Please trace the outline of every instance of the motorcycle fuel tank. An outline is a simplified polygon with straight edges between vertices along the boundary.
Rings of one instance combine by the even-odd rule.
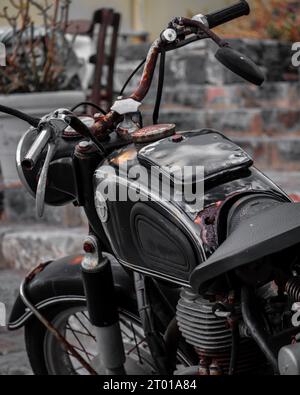
[[[237,145],[218,132],[206,129],[192,132],[181,132],[148,145],[130,145],[114,153],[103,162],[96,171],[94,179],[96,209],[115,254],[121,264],[139,272],[181,285],[188,285],[193,269],[208,258],[209,254],[218,247],[218,238],[216,230],[216,219],[225,203],[233,196],[254,193],[269,193],[281,199],[287,199],[286,195],[266,177],[254,168],[252,159]]]

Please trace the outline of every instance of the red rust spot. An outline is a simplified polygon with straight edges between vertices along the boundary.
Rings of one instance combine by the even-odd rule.
[[[223,201],[219,201],[216,203],[216,207],[219,207],[217,208],[221,207],[222,203],[223,205]]]
[[[158,125],[153,125],[140,129],[132,134],[132,136],[134,143],[139,144],[154,142],[167,137],[174,135],[175,131],[175,124],[162,124]]]
[[[75,257],[70,263],[70,265],[77,265],[81,264],[81,263],[83,259],[83,255],[82,255]]]
[[[300,202],[300,195],[295,194],[291,194],[290,197],[294,202]]]
[[[95,123],[93,127],[91,129],[92,133],[100,140],[105,140],[109,134],[115,123],[121,121],[122,117],[117,113],[113,111],[112,111],[107,114],[108,115],[103,115],[98,118],[95,119]]]
[[[199,226],[201,230],[201,238],[204,244],[208,247],[215,250],[218,246],[218,240],[216,226],[216,221],[220,206],[221,206],[222,202],[218,202],[208,207],[201,212],[200,212],[195,220],[195,224]]]
[[[157,61],[159,55],[160,47],[160,40],[156,40],[152,45],[149,51],[147,59],[139,86],[136,91],[129,97],[137,101],[142,102],[149,90],[151,85]],[[114,127],[115,123],[119,122],[123,119],[119,114],[111,110],[107,115],[103,116],[95,116],[95,125],[91,129],[92,133],[100,140],[105,140]]]
[[[36,275],[40,273],[51,263],[53,263],[50,261],[48,262],[42,263],[40,264],[31,271],[26,277],[26,281],[29,282],[33,280]]]
[[[184,137],[182,135],[176,134],[172,137],[172,142],[177,143],[179,143],[183,141]]]
[[[131,161],[135,159],[137,155],[137,152],[135,148],[127,150],[124,152],[122,152],[122,153],[111,160],[110,163],[116,166],[119,166],[129,161]]]
[[[159,54],[160,44],[158,40],[153,43],[153,44],[149,51],[147,59],[139,86],[136,90],[130,97],[135,100],[141,102],[143,101],[149,90],[151,85],[156,65]]]

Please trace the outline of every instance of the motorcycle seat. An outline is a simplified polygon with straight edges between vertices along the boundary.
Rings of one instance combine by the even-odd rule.
[[[300,203],[281,203],[240,223],[213,255],[204,262],[196,267],[191,276],[190,282],[193,288],[198,292],[201,286],[208,281],[221,275],[245,265],[252,263],[267,256],[277,253],[300,243]]]

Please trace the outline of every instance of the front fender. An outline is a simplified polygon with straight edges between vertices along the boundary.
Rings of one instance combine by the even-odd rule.
[[[41,272],[37,274],[29,284],[27,290],[27,294],[31,302],[40,310],[52,305],[69,302],[86,302],[81,275],[81,262],[84,255],[73,255],[52,262]],[[122,267],[112,255],[104,254],[109,257],[111,262],[115,285],[118,300],[125,300],[135,308],[135,297],[134,284],[130,276]],[[27,321],[33,314],[27,309],[19,295],[18,295],[9,319],[8,326],[8,330],[15,330],[25,325]]]

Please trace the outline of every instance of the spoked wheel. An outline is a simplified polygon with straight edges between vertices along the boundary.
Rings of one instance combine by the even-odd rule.
[[[25,332],[27,351],[33,370],[35,374],[50,375],[86,375],[88,373],[75,358],[66,351],[51,333],[44,328],[36,319],[33,319],[26,325]],[[97,347],[95,334],[87,313],[85,305],[68,306],[64,305],[59,307],[53,307],[46,312],[47,317],[53,324],[67,339],[87,362],[90,363],[99,374],[105,374],[104,370],[101,366],[100,358],[97,354]],[[123,309],[120,312],[120,324],[126,357],[126,372],[130,375],[153,375],[157,374],[139,319],[134,314]]]
[[[35,317],[27,322],[25,329],[25,339],[27,352],[34,374],[39,375],[86,375],[88,373],[75,358],[66,351],[56,339]],[[65,336],[69,343],[73,345],[80,354],[100,375],[105,373],[101,365],[101,356],[97,355],[97,347],[95,334],[87,313],[85,304],[79,303],[70,303],[57,306],[48,307],[48,309],[43,311],[43,315]],[[136,312],[132,308],[120,307],[120,324],[124,345],[126,357],[126,362],[125,367],[127,375],[154,375],[158,374],[145,338],[141,324]],[[177,366],[188,366],[189,362],[184,353],[178,352]]]
[[[34,374],[39,375],[84,375],[88,374],[84,367],[70,353],[66,351],[57,340],[36,318],[32,318],[25,326],[25,339],[27,352]],[[85,304],[72,302],[62,305],[49,307],[43,313],[52,324],[65,336],[69,343],[73,345],[76,350],[100,375],[106,373],[101,365],[101,356],[97,355],[97,344],[93,326],[91,325]],[[125,303],[124,307],[119,308],[120,325],[126,357],[125,369],[128,375],[156,375],[158,374],[145,338],[143,329],[136,312]],[[189,366],[191,361],[186,350],[182,352],[180,347],[177,354],[177,369]]]
[[[97,347],[95,334],[86,310],[83,306],[82,308],[73,308],[64,311],[54,318],[52,322],[57,329],[65,336],[67,340],[79,353],[86,361],[94,367],[99,374],[105,374],[105,370],[101,367],[100,356],[97,355]],[[120,325],[126,356],[126,367],[129,374],[155,374],[155,369],[151,362],[151,356],[145,341],[145,338],[140,323],[129,312],[120,311]],[[64,350],[51,333],[47,331],[44,342],[44,354],[49,374],[53,375],[64,374],[81,374],[86,375],[88,373],[74,357]]]

